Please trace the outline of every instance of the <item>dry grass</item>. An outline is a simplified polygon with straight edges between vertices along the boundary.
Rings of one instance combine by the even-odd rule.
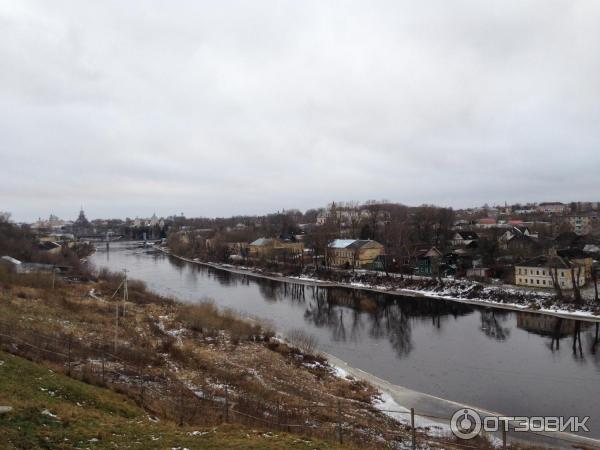
[[[248,428],[237,425],[224,425],[217,427],[180,426],[168,420],[151,421],[146,412],[125,396],[77,381],[15,356],[0,352],[0,398],[14,410],[2,416],[0,423],[1,448],[58,448],[62,449],[81,448],[109,449],[118,448],[152,449],[163,448],[239,448],[275,449],[292,448],[342,448],[337,445],[318,440],[302,438],[288,433],[272,433],[261,427]]]

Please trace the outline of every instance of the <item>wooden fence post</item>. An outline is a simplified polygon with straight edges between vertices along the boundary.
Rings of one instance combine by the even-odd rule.
[[[225,423],[229,422],[229,406],[228,391],[228,387],[229,386],[225,385],[225,393],[224,412],[224,419]]]
[[[416,438],[415,419],[415,413],[414,408],[411,408],[411,424],[412,450],[416,449]]]
[[[71,336],[68,337],[67,346],[68,346],[67,353],[67,360],[68,358],[67,365],[67,372],[68,376],[71,376]]]
[[[101,377],[102,383],[104,386],[105,382],[105,355],[103,352],[101,358],[102,358],[101,363]]]
[[[144,403],[144,376],[143,363],[140,364],[139,374],[139,378],[140,398],[140,404],[143,409]]]
[[[281,427],[281,407],[279,399],[277,402],[277,422],[278,428],[280,431]]]
[[[179,412],[179,426],[183,426],[184,415],[183,410],[183,386],[179,386],[179,392],[178,390],[179,396],[178,400]]]
[[[342,418],[341,403],[340,399],[338,399],[337,402],[337,423],[338,439],[340,444],[343,444],[342,421],[341,423]]]

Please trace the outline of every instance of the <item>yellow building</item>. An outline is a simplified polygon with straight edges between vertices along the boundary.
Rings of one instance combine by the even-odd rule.
[[[290,255],[302,255],[304,248],[303,243],[298,241],[291,241],[272,238],[259,238],[248,245],[249,256],[254,257],[263,257],[268,258],[280,255],[286,253]]]
[[[330,265],[341,267],[367,268],[371,268],[376,259],[384,254],[384,246],[376,241],[370,240],[336,239],[328,246],[328,260]]]
[[[549,257],[541,256],[515,266],[515,284],[519,286],[535,287],[540,288],[554,288],[553,276],[561,288],[568,289],[573,289],[573,274],[578,286],[584,286],[586,282],[585,270],[585,266],[569,261],[558,256]]]

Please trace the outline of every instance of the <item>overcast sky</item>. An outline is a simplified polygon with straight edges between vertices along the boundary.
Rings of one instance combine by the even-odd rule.
[[[188,216],[220,216],[322,206],[333,200],[387,199],[412,205],[430,203],[458,207],[508,201],[600,200],[600,2],[586,0],[420,1],[162,1],[48,1],[0,0],[0,210],[12,211],[14,220],[30,220],[53,213],[65,219],[75,218],[82,204],[90,218],[184,214]]]

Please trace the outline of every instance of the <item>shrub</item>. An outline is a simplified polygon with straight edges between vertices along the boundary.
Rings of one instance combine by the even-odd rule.
[[[313,335],[307,333],[301,329],[292,329],[286,334],[287,339],[291,345],[299,349],[303,353],[311,355],[315,353],[318,345],[318,339]]]
[[[250,340],[261,336],[262,332],[262,328],[260,324],[254,323],[240,319],[233,310],[227,309],[220,311],[211,299],[198,304],[180,306],[177,318],[188,328],[194,331],[202,333],[206,337],[212,337],[217,336],[220,330],[229,331],[233,343],[238,343],[243,340]]]

